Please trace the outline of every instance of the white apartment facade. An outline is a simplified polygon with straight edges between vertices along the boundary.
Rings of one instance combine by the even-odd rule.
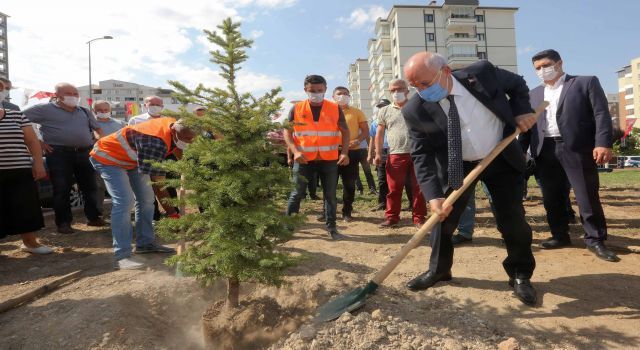
[[[365,59],[357,59],[355,63],[350,64],[348,76],[349,88],[351,94],[352,106],[362,110],[367,118],[371,118],[373,112],[372,105],[372,98],[370,90],[369,92],[370,82],[370,67],[368,61]]]
[[[627,124],[627,120],[633,121],[636,127],[640,126],[638,122],[638,117],[640,114],[640,56],[630,61],[630,64],[617,71],[618,77],[619,112],[620,126],[624,129]]]
[[[387,90],[388,82],[394,78],[403,78],[404,62],[414,54],[426,50],[439,53],[447,58],[450,66],[455,69],[466,66],[480,59],[487,59],[497,66],[510,71],[517,72],[517,61],[515,31],[515,12],[519,9],[512,7],[481,7],[478,0],[446,0],[440,5],[434,0],[427,6],[411,5],[393,5],[386,19],[378,18],[375,28],[375,37],[368,42],[372,102],[372,106],[381,98],[389,98]]]
[[[9,79],[9,67],[8,44],[8,36],[7,31],[8,27],[7,23],[7,19],[9,16],[1,12],[0,13],[0,77],[4,78]]]

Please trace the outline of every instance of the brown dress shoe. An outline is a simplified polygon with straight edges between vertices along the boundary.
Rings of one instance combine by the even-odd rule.
[[[61,224],[57,226],[57,232],[61,234],[71,234],[75,233],[75,231],[71,226],[70,224]]]
[[[385,220],[384,222],[379,225],[382,228],[389,228],[396,227],[398,226],[398,222],[394,222],[390,220]]]

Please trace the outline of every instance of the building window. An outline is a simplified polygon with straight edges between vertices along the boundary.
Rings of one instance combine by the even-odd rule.
[[[454,37],[457,38],[469,38],[469,33],[454,33]]]
[[[477,35],[478,41],[485,41],[486,39],[485,34],[483,33],[478,33]]]
[[[478,52],[478,58],[481,59],[487,59],[487,53],[485,52]]]
[[[627,88],[626,91],[626,95],[630,95],[633,94],[633,88]]]
[[[476,18],[476,22],[484,22],[484,15],[477,15],[475,16]]]
[[[433,33],[426,33],[426,39],[428,42],[432,42],[435,41],[435,34]]]
[[[120,101],[120,97],[115,97],[115,101]]]
[[[425,14],[424,17],[425,22],[432,23],[434,22],[434,15],[432,14]]]
[[[634,109],[631,109],[627,110],[627,115],[633,115],[634,113]]]

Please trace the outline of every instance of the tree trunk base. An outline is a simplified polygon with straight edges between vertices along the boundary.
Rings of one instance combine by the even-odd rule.
[[[227,310],[223,301],[212,304],[202,317],[203,333],[206,349],[227,350],[261,349],[267,347],[294,330],[300,325],[304,316],[309,311],[299,308],[283,308],[272,298],[265,297],[257,300],[245,300],[235,309]]]

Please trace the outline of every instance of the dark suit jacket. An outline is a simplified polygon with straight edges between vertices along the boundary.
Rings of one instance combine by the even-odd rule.
[[[447,168],[447,116],[438,103],[426,102],[416,94],[406,103],[402,110],[409,132],[412,145],[412,156],[418,182],[427,201],[436,198],[443,198],[448,187]],[[452,72],[455,78],[474,96],[500,119],[505,124],[503,136],[507,136],[513,133],[516,127],[515,116],[532,112],[529,101],[528,88],[523,78],[516,74],[493,66],[489,61],[481,60],[463,69]],[[519,172],[523,172],[525,168],[525,161],[523,151],[517,143],[513,142],[501,154],[509,164]]]
[[[606,97],[597,77],[591,76],[572,76],[567,74],[559,100],[556,116],[557,123],[565,144],[569,150],[578,153],[591,155],[594,147],[612,147],[612,122]],[[543,130],[547,127],[546,111],[539,116],[536,125],[526,133],[520,136],[520,142],[525,151],[531,146],[531,155],[538,156],[544,135]],[[531,104],[535,106],[544,100],[544,86],[542,85],[533,89],[530,93]]]

